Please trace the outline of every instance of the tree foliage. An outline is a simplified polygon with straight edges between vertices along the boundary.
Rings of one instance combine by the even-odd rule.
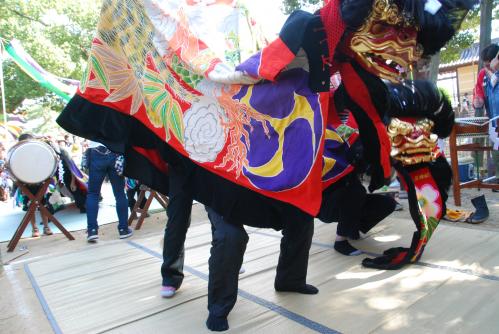
[[[19,40],[27,52],[47,71],[61,77],[80,79],[84,70],[92,38],[95,32],[100,9],[101,0],[78,0],[68,1],[46,0],[0,0],[0,36],[7,42],[13,39]],[[56,96],[40,86],[8,59],[4,61],[4,74],[7,109],[10,113],[20,106],[25,99],[33,99],[40,101],[40,105],[53,110],[61,110],[63,104]]]
[[[283,0],[283,7],[282,9],[285,14],[289,14],[295,10],[303,8],[316,8],[323,3],[323,0]]]
[[[464,50],[470,47],[473,43],[477,41],[479,35],[480,17],[480,8],[481,7],[477,6],[467,14],[461,25],[460,31],[450,40],[442,50],[440,55],[441,59],[441,63],[448,63],[456,60],[460,58],[460,53]]]

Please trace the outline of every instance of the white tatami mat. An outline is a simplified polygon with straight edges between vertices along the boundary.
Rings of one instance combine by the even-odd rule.
[[[309,261],[308,282],[317,286],[321,292],[314,296],[274,292],[273,284],[279,252],[280,233],[272,230],[247,228],[250,238],[243,264],[246,272],[240,276],[240,292],[237,303],[229,316],[230,333],[368,333],[499,333],[499,232],[475,230],[446,225],[439,226],[420,263],[395,271],[382,271],[364,268],[359,264],[365,255],[354,257],[341,256],[332,249],[336,225],[316,222],[314,240]],[[26,264],[26,269],[55,332],[68,333],[206,333],[205,322],[207,315],[207,280],[211,232],[210,226],[208,222],[190,228],[186,244],[186,278],[175,298],[163,299],[159,297],[161,254],[160,236],[120,242],[104,243],[79,251]],[[388,220],[354,245],[371,253],[378,253],[393,246],[408,246],[414,228],[410,221]]]

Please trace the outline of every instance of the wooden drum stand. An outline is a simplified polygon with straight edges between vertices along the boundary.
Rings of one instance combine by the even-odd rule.
[[[168,205],[168,198],[164,195],[157,192],[144,185],[140,185],[140,193],[128,220],[128,225],[130,226],[135,218],[139,217],[137,223],[134,230],[139,230],[141,227],[145,218],[146,218],[149,208],[154,198],[166,209]],[[146,200],[144,207],[140,209],[140,205],[146,196],[146,192],[149,192],[149,195]]]
[[[15,248],[21,237],[24,231],[30,222],[35,216],[35,212],[38,207],[41,215],[47,217],[50,221],[56,225],[61,232],[70,240],[75,240],[71,233],[66,230],[63,226],[48,210],[43,204],[43,198],[51,181],[50,177],[42,183],[41,186],[36,194],[34,194],[28,189],[27,185],[23,183],[17,182],[17,186],[20,188],[22,193],[28,197],[30,201],[28,209],[16,231],[14,235],[8,244],[7,248],[8,252],[12,252]]]

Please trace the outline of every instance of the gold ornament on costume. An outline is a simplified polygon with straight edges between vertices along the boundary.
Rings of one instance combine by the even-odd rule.
[[[417,43],[417,28],[409,16],[400,12],[398,6],[391,0],[376,0],[371,13],[363,26],[357,31],[352,33],[350,41],[350,48],[353,52],[355,57],[367,70],[380,77],[397,83],[403,72],[405,72],[409,65],[419,60],[422,54],[422,49]]]
[[[434,122],[428,119],[419,120],[414,123],[403,121],[397,118],[393,118],[388,127],[388,135],[391,141],[392,148],[391,153],[392,158],[400,161],[405,165],[411,165],[435,160],[438,154],[437,145],[438,136],[432,133]]]

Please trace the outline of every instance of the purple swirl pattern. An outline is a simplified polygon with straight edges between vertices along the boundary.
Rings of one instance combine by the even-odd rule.
[[[283,120],[293,112],[295,107],[295,94],[305,98],[308,105],[306,107],[311,109],[313,113],[313,120],[312,124],[304,118],[297,118],[286,124],[280,124],[280,128],[273,128],[268,121],[270,139],[264,132],[263,126],[259,123],[252,122],[253,129],[246,128],[249,132],[250,148],[246,156],[250,167],[259,167],[274,158],[275,154],[279,154],[279,137],[283,142],[281,159],[283,168],[277,175],[270,173],[253,174],[248,168],[243,169],[244,174],[254,186],[260,189],[272,191],[284,191],[300,185],[308,176],[316,160],[320,142],[323,134],[323,122],[318,93],[312,92],[308,87],[308,73],[301,69],[292,69],[281,74],[277,83],[262,83],[253,86],[250,102],[252,108],[277,120]],[[248,89],[244,88],[233,98],[241,99],[248,93]]]

